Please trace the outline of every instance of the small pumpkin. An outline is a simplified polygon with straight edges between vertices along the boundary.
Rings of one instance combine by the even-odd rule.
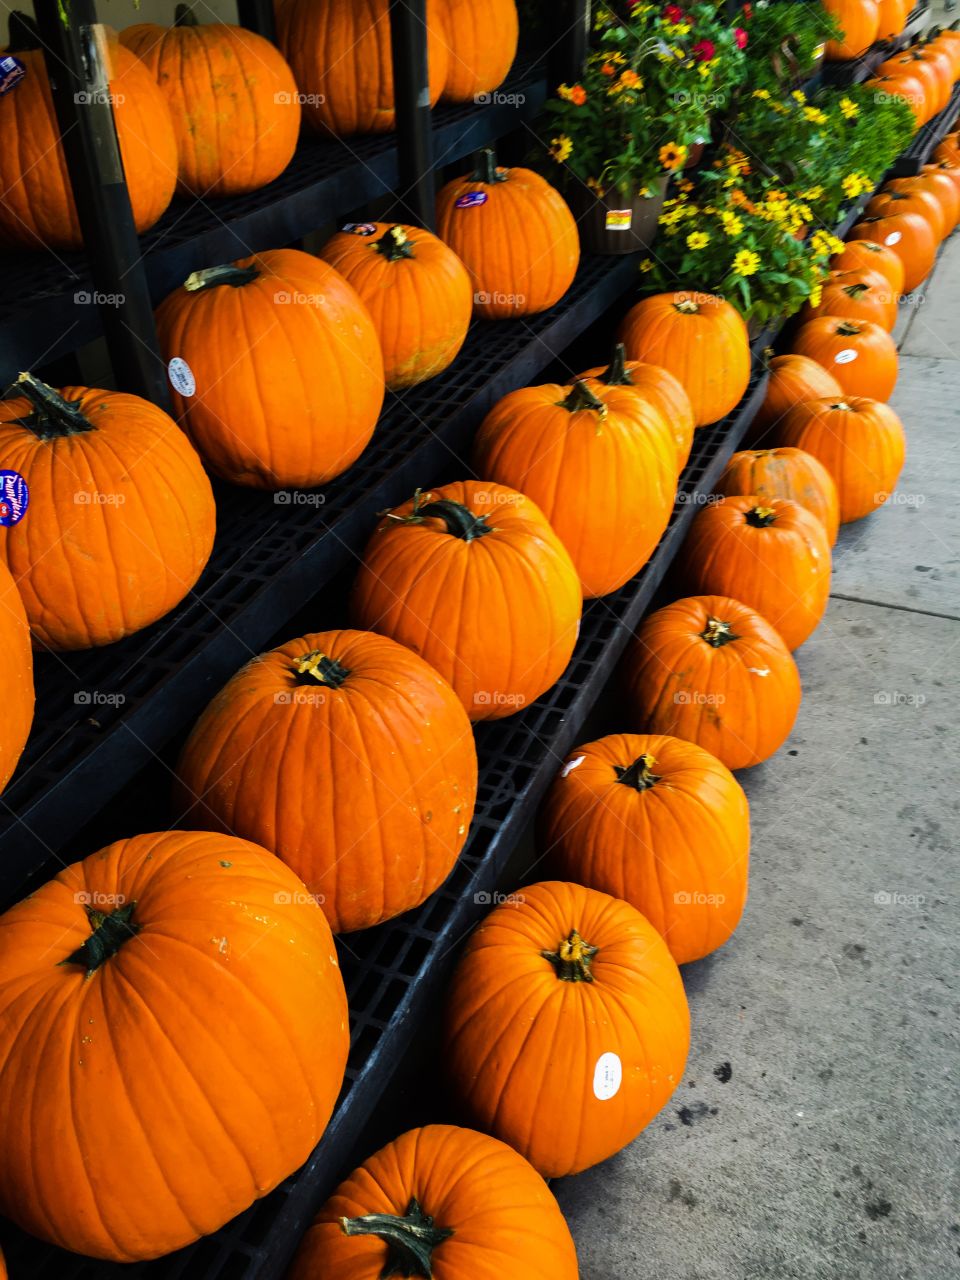
[[[631,1142],[662,1108],[681,1080],[689,1047],[689,1012],[679,971],[664,942],[652,925],[630,904],[581,885],[553,881],[525,887],[517,899],[494,909],[470,938],[450,984],[446,1002],[444,1059],[458,1096],[477,1124],[510,1144],[546,1177],[567,1176],[604,1160]]]
[[[537,314],[555,305],[569,289],[579,264],[579,238],[575,220],[559,192],[531,169],[498,167],[492,150],[478,152],[475,170],[444,185],[437,197],[437,234],[466,265],[474,290],[474,314],[479,318],[494,320]]]
[[[891,292],[898,296],[903,293],[905,273],[902,259],[893,249],[868,239],[858,239],[847,240],[841,253],[830,260],[832,270],[853,272],[866,271],[882,275],[889,283]]]
[[[340,1090],[349,1046],[347,1002],[329,926],[294,874],[267,851],[230,836],[172,830],[124,839],[70,866],[0,917],[0,1081],[0,1211],[41,1240],[92,1257],[127,1263],[165,1255],[219,1228],[298,1169],[319,1141]],[[41,1108],[21,1105],[38,1090],[45,1101]]]
[[[370,223],[336,233],[325,245],[320,256],[352,286],[370,313],[383,353],[386,386],[397,391],[418,384],[441,373],[452,363],[465,342],[472,314],[473,292],[469,276],[461,261],[441,240],[422,228],[390,223]]]
[[[888,332],[892,332],[898,317],[898,296],[892,291],[886,278],[874,272],[842,272],[833,270],[823,284],[821,299],[816,306],[806,305],[801,312],[801,320],[808,320],[818,316],[832,316],[858,321],[869,321],[877,324]]]
[[[848,236],[849,240],[864,239],[873,240],[893,250],[901,260],[904,268],[903,292],[911,292],[926,278],[933,266],[936,256],[938,243],[934,228],[927,219],[914,212],[888,213],[883,216],[871,215],[863,219],[852,228]]]
[[[909,193],[916,191],[923,191],[932,195],[938,202],[943,217],[944,235],[948,236],[955,228],[960,218],[960,188],[946,172],[934,165],[925,165],[920,174],[910,177],[896,178],[889,181],[885,186],[891,191]]]
[[[796,663],[780,635],[768,621],[739,601],[719,596],[701,596],[679,600],[647,616],[627,649],[621,668],[624,698],[632,722],[650,733],[666,734],[696,743],[733,770],[755,765],[772,756],[789,736],[801,702],[801,685]]]
[[[763,402],[752,420],[745,443],[752,447],[770,439],[772,429],[792,405],[818,396],[843,394],[840,384],[830,372],[817,362],[806,356],[789,353],[773,357],[768,363],[769,377]]]
[[[931,173],[947,178],[954,186],[957,193],[958,201],[960,203],[960,160],[941,159],[934,159],[931,163],[924,166],[921,172],[925,175]]]
[[[837,21],[843,34],[840,39],[827,41],[825,56],[827,61],[848,61],[859,57],[877,40],[880,24],[880,10],[876,0],[824,0],[824,7]]]
[[[177,819],[191,826],[232,832],[271,850],[293,869],[317,898],[333,930],[339,933],[369,927],[419,905],[445,880],[466,840],[476,794],[477,762],[470,722],[451,687],[417,655],[383,636],[358,631],[333,631],[301,637],[251,661],[227,683],[196,723],[177,766]]]
[[[887,404],[874,399],[853,397],[828,397],[799,405],[789,412],[778,430],[778,439],[785,444],[808,452],[818,459],[833,477],[838,495],[840,520],[845,523],[863,517],[884,503],[895,488],[905,458],[906,446],[905,432],[898,416]]]
[[[632,387],[577,380],[572,386],[547,385],[517,389],[502,398],[485,418],[474,442],[472,465],[477,474],[526,494],[537,504],[570,555],[579,577],[585,599],[605,595],[618,589],[643,568],[663,533],[672,513],[676,490],[676,443],[663,416]]]
[[[516,55],[519,31],[519,19],[516,0],[440,0],[438,15],[449,49],[448,67],[442,95],[444,102],[473,103],[479,94],[488,94],[497,89],[507,76]]]
[[[576,1280],[579,1274],[574,1243],[562,1213],[544,1180],[523,1157],[503,1142],[470,1129],[444,1125],[431,1125],[402,1134],[370,1157],[337,1187],[305,1234],[287,1280],[375,1280],[386,1275],[433,1276],[441,1280],[478,1280],[503,1274],[504,1260],[522,1280]]]
[[[911,0],[878,0],[878,11],[879,23],[876,39],[880,41],[889,41],[900,35],[904,30],[911,8]]]
[[[932,193],[915,187],[908,191],[885,188],[870,200],[866,207],[866,215],[872,217],[883,217],[903,213],[914,213],[924,218],[929,224],[937,242],[941,241],[946,233],[944,214],[940,203]]]
[[[372,437],[384,396],[383,362],[374,322],[353,288],[328,264],[302,251],[272,250],[229,264],[192,273],[183,286],[163,300],[155,315],[163,358],[171,363],[172,399],[179,420],[212,470],[232,483],[267,489],[317,486],[344,472],[356,459]],[[182,384],[184,364],[190,384]]]
[[[898,355],[896,346],[890,334],[879,325],[866,321],[853,321],[830,316],[821,316],[808,321],[799,328],[793,339],[793,349],[797,353],[809,356],[828,369],[837,380],[846,395],[868,395],[876,399],[889,400],[898,376]]]
[[[0,794],[16,768],[30,732],[34,711],[33,657],[27,616],[15,582],[5,565],[0,560],[0,650],[3,654],[3,662],[0,666],[0,706],[3,710],[0,722]],[[0,511],[4,504],[0,499]]]
[[[386,634],[419,654],[452,685],[472,720],[502,718],[526,707],[556,682],[569,662],[578,635],[582,599],[578,575],[566,549],[534,502],[511,488],[488,481],[462,481],[421,494],[386,515],[369,541],[352,592],[352,615],[356,625]]]
[[[716,485],[716,491],[723,496],[754,495],[764,504],[771,498],[785,498],[797,503],[815,515],[823,526],[831,547],[836,542],[839,526],[839,509],[836,487],[829,471],[811,454],[797,448],[782,447],[741,451],[734,454]]]
[[[747,329],[740,314],[726,301],[708,294],[679,291],[651,296],[636,304],[624,318],[619,335],[629,359],[648,362],[665,368],[678,379],[689,397],[697,427],[720,420],[739,403],[749,383],[751,363]]]
[[[615,734],[573,749],[552,785],[540,813],[540,847],[561,876],[631,903],[659,931],[678,965],[701,958],[725,943],[738,925],[746,898],[750,833],[748,801],[740,785],[724,765],[696,744],[659,734]]]
[[[81,387],[65,387],[60,393],[26,373],[16,383],[21,396],[0,402],[0,468],[18,472],[26,481],[30,498],[29,514],[15,525],[0,528],[0,555],[18,583],[35,644],[58,650],[82,649],[111,643],[154,622],[175,607],[190,592],[208,561],[214,538],[216,514],[212,490],[197,454],[173,421],[159,408],[137,396]]]

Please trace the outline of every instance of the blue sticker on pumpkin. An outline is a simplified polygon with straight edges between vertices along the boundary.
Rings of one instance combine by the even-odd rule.
[[[488,193],[480,191],[467,193],[459,197],[455,202],[455,208],[468,208],[478,206],[487,202],[488,198]]]
[[[376,225],[372,223],[349,223],[342,226],[342,231],[344,232],[367,237],[376,234]]]
[[[8,527],[17,524],[24,516],[29,504],[29,495],[27,483],[20,473],[10,470],[0,470],[0,526]]]
[[[24,63],[11,55],[0,56],[0,96],[4,95],[18,84],[24,77],[26,73]]]

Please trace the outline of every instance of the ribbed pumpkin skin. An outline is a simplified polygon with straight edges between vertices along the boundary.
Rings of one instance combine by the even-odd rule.
[[[644,731],[675,736],[698,744],[732,770],[756,765],[771,756],[789,736],[801,702],[801,685],[796,663],[779,634],[764,618],[737,600],[712,595],[680,599],[645,618],[622,663],[622,685],[631,722]],[[704,637],[712,619],[727,624],[735,639],[714,646]]]
[[[532,702],[555,683],[568,664],[578,635],[582,599],[579,580],[571,558],[537,506],[528,497],[489,481],[463,481],[437,488],[421,499],[462,504],[474,517],[484,517],[492,532],[469,541],[448,532],[445,521],[432,515],[411,523],[415,499],[397,508],[381,522],[368,544],[354,586],[350,610],[355,624],[391,637],[418,653],[452,685],[472,720],[497,719],[514,713]]]
[[[607,387],[594,382],[588,395],[597,401],[599,408],[566,408],[564,403],[584,403],[575,388],[553,384],[518,389],[502,398],[487,415],[474,441],[472,468],[479,475],[523,492],[536,503],[573,559],[585,598],[600,597],[619,588],[641,569],[656,546],[672,514],[676,490],[674,440],[664,418],[631,387]]]
[[[828,536],[821,522],[798,503],[774,497],[762,502],[754,495],[728,497],[698,512],[681,553],[681,571],[692,594],[733,595],[772,624],[792,651],[801,645],[819,624],[827,605],[831,576],[831,554]],[[751,521],[758,508],[772,511],[772,523],[756,528]]]
[[[878,75],[866,82],[866,87],[903,99],[913,113],[915,124],[918,129],[930,118],[930,90],[925,80],[904,69],[899,69],[896,74]]]
[[[25,64],[26,74],[15,89],[0,97],[0,244],[32,248],[81,249],[82,239],[42,52],[25,51],[15,54]],[[143,232],[155,223],[170,203],[176,186],[177,148],[173,124],[165,100],[148,71],[132,53],[118,45],[110,46],[117,71],[108,88],[114,99],[114,115],[135,226]]]
[[[891,289],[885,277],[876,272],[832,272],[823,284],[821,302],[815,307],[806,304],[801,313],[801,319],[805,320],[824,315],[875,323],[888,332],[892,332],[898,316],[898,297]]]
[[[306,635],[252,660],[232,678],[201,716],[185,747],[177,769],[176,818],[188,825],[232,832],[276,852],[316,895],[332,929],[339,933],[369,927],[420,904],[447,877],[465,841],[476,797],[477,762],[470,722],[452,690],[421,658],[385,637],[357,631],[336,631]],[[350,672],[338,688],[311,678],[297,682],[297,660],[319,651]]]
[[[798,406],[787,415],[778,432],[778,440],[804,450],[817,457],[833,478],[838,492],[840,520],[844,523],[861,518],[882,505],[894,490],[905,458],[906,436],[900,419],[889,406],[876,400],[856,397],[845,399],[826,398]]]
[[[878,7],[879,27],[876,39],[884,41],[892,39],[903,32],[911,7],[909,0],[879,0]]]
[[[814,359],[830,372],[840,384],[844,394],[850,396],[868,396],[886,401],[890,398],[897,380],[899,363],[897,348],[891,335],[880,326],[868,321],[850,321],[839,317],[821,316],[808,321],[799,328],[793,339],[793,351]]]
[[[813,455],[796,448],[785,447],[741,451],[734,454],[716,485],[716,491],[724,496],[754,495],[764,504],[771,498],[785,498],[797,503],[815,515],[824,528],[831,546],[835,544],[839,528],[839,508],[836,487],[830,473]]]
[[[444,1056],[456,1093],[477,1123],[514,1147],[546,1177],[571,1175],[604,1160],[631,1142],[664,1106],[682,1078],[689,1045],[689,1015],[682,980],[664,941],[649,922],[629,904],[576,884],[553,881],[522,888],[518,902],[499,905],[470,937],[447,993]],[[587,945],[598,948],[590,966],[593,982],[562,980],[544,951],[556,953],[575,929]],[[602,1096],[604,1055],[616,1055],[623,1073],[619,1087],[611,1097],[597,1096],[596,1079]]]
[[[904,267],[904,291],[911,292],[926,278],[934,264],[938,243],[933,227],[928,220],[916,213],[894,213],[879,217],[869,217],[854,226],[849,233],[848,239],[868,239],[876,241],[890,248],[899,256]]]
[[[880,21],[880,11],[876,0],[824,0],[824,8],[837,19],[843,33],[843,39],[827,42],[825,56],[828,61],[845,61],[858,57],[870,47],[878,37]]]
[[[294,75],[275,46],[255,32],[221,23],[167,27],[140,23],[121,32],[120,39],[147,67],[166,97],[177,138],[179,192],[199,195],[229,196],[254,191],[270,182],[286,169],[296,149],[301,115]]]
[[[3,710],[0,722],[0,793],[4,789],[16,767],[30,732],[34,711],[33,659],[28,620],[16,584],[4,564],[0,561],[0,651],[4,655],[0,667],[0,706]]]
[[[908,49],[883,62],[877,69],[877,76],[910,77],[917,80],[923,85],[925,101],[925,114],[927,121],[938,113],[944,104],[943,88],[940,82],[939,64],[935,64],[916,56],[914,50]]]
[[[25,398],[0,402],[0,468],[18,471],[27,481],[31,500],[27,516],[14,526],[0,528],[0,554],[18,583],[36,645],[59,650],[82,649],[111,643],[148,625],[172,610],[194,586],[209,558],[214,539],[216,512],[211,486],[198,457],[185,436],[162,410],[137,396],[96,389],[68,386],[59,394],[78,407],[95,429],[43,441],[17,419],[31,419],[32,407]]]
[[[415,385],[439,374],[452,363],[464,343],[472,315],[473,291],[466,269],[453,252],[435,236],[420,228],[400,224],[398,229],[411,256],[392,256],[378,248],[399,224],[373,223],[374,233],[361,235],[348,231],[337,232],[325,245],[320,256],[346,279],[367,307],[380,341],[387,388],[398,390]]]
[[[308,487],[321,484],[344,472],[362,452],[373,434],[384,396],[383,362],[374,323],[353,288],[325,262],[298,250],[274,250],[236,262],[235,267],[257,269],[258,277],[238,288],[226,283],[192,292],[183,286],[165,299],[156,312],[158,336],[165,360],[178,357],[187,362],[196,379],[196,394],[187,398],[174,389],[171,396],[177,417],[212,470],[233,483],[259,488]]]
[[[3,1213],[39,1238],[93,1257],[127,1262],[166,1254],[220,1227],[300,1166],[322,1135],[340,1088],[349,1044],[346,1000],[330,929],[294,874],[264,850],[227,836],[178,831],[134,836],[74,864],[0,917],[0,1077],[5,1099],[43,1097],[43,1106],[3,1105],[0,1203]],[[82,963],[65,963],[93,934],[84,903],[106,914],[132,905],[135,933],[87,977]]]
[[[956,137],[948,137],[936,147],[933,153],[933,160],[936,162],[948,162],[955,165],[960,164],[960,147],[957,143]]]
[[[842,252],[831,259],[831,269],[839,271],[870,271],[884,276],[889,282],[892,292],[898,295],[903,294],[905,274],[902,260],[892,249],[869,239],[857,238],[847,241]]]
[[[946,233],[944,214],[939,202],[932,193],[916,188],[908,192],[885,189],[872,198],[866,207],[866,215],[873,217],[884,217],[895,214],[906,213],[914,213],[925,219],[929,224],[938,244]]]
[[[495,91],[507,76],[516,54],[519,30],[519,19],[515,0],[440,0],[437,10],[449,50],[449,61],[442,96],[445,101],[473,103],[475,95]]]
[[[949,235],[955,228],[960,218],[960,190],[954,182],[946,173],[934,166],[926,165],[918,176],[892,179],[886,185],[889,191],[903,193],[911,193],[917,191],[922,191],[932,195],[938,201],[943,219],[944,235]]]
[[[437,198],[437,233],[462,261],[470,274],[474,295],[474,313],[478,318],[495,320],[539,313],[555,305],[569,289],[579,264],[580,247],[576,223],[561,194],[532,170],[522,168],[496,169],[501,179],[488,184],[469,175],[444,185]],[[458,208],[457,200],[472,193],[487,195],[483,203]]]
[[[744,791],[725,765],[695,744],[665,735],[615,734],[573,749],[549,791],[540,814],[540,847],[560,876],[628,901],[659,931],[678,965],[704,957],[725,943],[738,925],[746,898],[750,839],[749,808]],[[620,779],[622,772],[643,758],[649,761],[640,788]]]
[[[385,1241],[373,1235],[345,1235],[340,1220],[376,1215],[404,1216],[413,1197],[439,1230],[450,1230],[454,1233],[431,1251],[435,1280],[503,1280],[506,1274],[529,1280],[578,1280],[575,1246],[559,1206],[540,1175],[515,1151],[498,1140],[470,1129],[434,1124],[406,1132],[370,1157],[337,1188],[305,1235],[287,1280],[380,1280],[391,1254]]]
[[[628,312],[621,326],[619,336],[631,360],[641,360],[664,367],[678,379],[689,396],[697,427],[720,420],[738,404],[748,386],[750,374],[750,354],[746,325],[731,304],[710,295],[681,291],[656,295],[641,301]]]
[[[941,157],[924,166],[922,172],[923,174],[934,173],[947,178],[953,185],[957,193],[958,205],[960,207],[960,161]]]
[[[625,361],[625,385],[632,386],[658,410],[666,420],[674,437],[677,455],[676,471],[678,475],[686,466],[692,448],[695,426],[692,408],[689,397],[678,379],[663,367],[641,361]],[[600,366],[586,371],[577,377],[582,380],[593,379],[602,381],[607,368]]]
[[[807,357],[793,354],[775,356],[769,363],[770,374],[764,400],[751,423],[745,443],[752,446],[762,443],[768,444],[772,437],[772,428],[779,422],[790,407],[807,399],[828,395],[842,395],[842,388],[834,376],[821,365]]]
[[[276,0],[277,42],[292,70],[300,92],[308,98],[303,105],[303,117],[316,132],[342,135],[389,132],[395,125],[393,79],[388,0]],[[427,0],[427,29],[430,103],[435,105],[447,80],[448,48],[437,12],[436,0]]]

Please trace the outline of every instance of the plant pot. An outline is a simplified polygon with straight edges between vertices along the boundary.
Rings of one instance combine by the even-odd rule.
[[[654,242],[669,180],[666,175],[651,185],[652,195],[648,197],[635,196],[630,205],[613,190],[602,197],[595,196],[584,187],[579,187],[569,193],[568,202],[577,222],[582,246],[586,252],[614,255],[646,250]]]
[[[685,172],[694,168],[699,164],[702,159],[705,147],[705,142],[698,142],[693,144],[689,147],[687,160],[685,162],[683,168]]]

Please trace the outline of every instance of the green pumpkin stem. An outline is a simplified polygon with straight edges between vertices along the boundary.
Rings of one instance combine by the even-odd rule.
[[[394,225],[389,227],[385,234],[373,244],[373,248],[390,261],[395,261],[405,258],[414,258],[413,244],[409,240],[403,227],[398,225]]]
[[[381,1280],[394,1276],[415,1277],[431,1280],[433,1275],[432,1262],[433,1250],[454,1234],[453,1228],[435,1228],[432,1216],[424,1214],[415,1196],[410,1201],[404,1216],[388,1214],[373,1214],[355,1218],[340,1217],[341,1230],[348,1236],[375,1235],[386,1243],[388,1250],[387,1259],[380,1273]]]
[[[77,402],[69,402],[54,389],[28,372],[22,372],[17,379],[17,386],[34,409],[27,417],[16,420],[18,424],[30,430],[42,441],[78,434],[96,429],[81,411]]]
[[[592,411],[597,413],[601,419],[607,418],[608,409],[605,403],[581,380],[577,380],[572,385],[567,397],[558,403],[558,407],[562,407],[571,413],[581,411]]]
[[[196,16],[189,4],[181,3],[176,5],[175,9],[174,26],[179,28],[184,27],[195,27],[200,25]]]
[[[699,313],[700,308],[699,304],[692,299],[687,298],[672,304],[678,313],[686,315]]]
[[[745,520],[748,525],[755,528],[765,528],[770,526],[776,521],[776,512],[773,508],[757,505],[745,513]]]
[[[253,266],[239,267],[233,264],[224,264],[190,273],[183,286],[187,291],[194,292],[223,285],[228,285],[235,288],[243,287],[259,277],[259,268]]]
[[[318,651],[311,652],[293,661],[292,670],[298,684],[303,685],[317,683],[332,688],[339,688],[349,676],[351,672],[336,660]]]
[[[506,171],[498,171],[495,152],[492,148],[483,148],[475,154],[475,168],[470,177],[471,181],[477,182],[489,185],[507,181],[508,176]]]
[[[486,524],[486,515],[477,515],[462,504],[444,499],[430,502],[415,508],[414,518],[437,518],[444,521],[447,533],[468,542],[494,531]]]
[[[852,300],[857,300],[870,290],[869,284],[862,282],[847,286],[844,286],[843,290]]]
[[[561,942],[556,952],[542,951],[541,956],[553,964],[559,979],[563,981],[592,983],[594,979],[591,970],[592,960],[600,949],[585,942],[577,930],[573,929],[567,939]]]
[[[633,385],[633,380],[630,372],[626,366],[626,352],[624,343],[616,343],[609,365],[600,376],[598,380],[609,386]]]
[[[713,647],[718,648],[739,638],[732,630],[731,624],[711,616],[707,620],[705,630],[700,634],[702,639]]]
[[[60,961],[60,965],[74,964],[82,966],[85,971],[85,979],[89,980],[97,970],[127,942],[139,932],[140,928],[132,919],[136,905],[135,901],[119,907],[107,914],[89,906],[85,908],[92,932],[83,944],[64,960]]]
[[[35,19],[31,16],[21,11],[14,11],[10,13],[8,28],[8,43],[5,52],[12,54],[37,50],[41,47],[41,43]]]
[[[661,775],[655,775],[652,771],[652,767],[655,763],[654,757],[645,753],[640,756],[628,766],[614,766],[617,776],[618,783],[630,786],[639,791],[650,789],[661,779]]]

